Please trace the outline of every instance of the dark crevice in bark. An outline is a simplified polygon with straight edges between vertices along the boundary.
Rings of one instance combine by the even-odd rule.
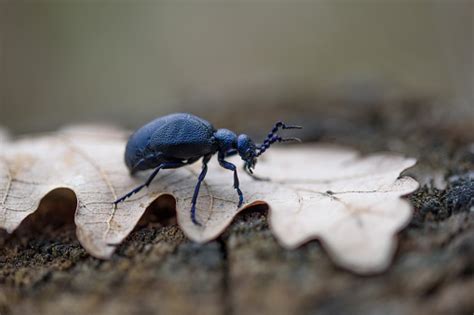
[[[234,313],[232,303],[232,297],[231,293],[232,287],[230,273],[230,266],[228,258],[228,250],[226,240],[221,237],[216,241],[218,241],[222,255],[222,267],[223,271],[222,280],[222,295],[223,311],[223,315],[233,315]]]

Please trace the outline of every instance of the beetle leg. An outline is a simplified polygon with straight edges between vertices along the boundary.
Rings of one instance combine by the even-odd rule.
[[[148,187],[161,169],[169,169],[178,168],[183,166],[187,164],[186,163],[180,162],[166,162],[159,165],[148,178],[146,182],[143,184],[137,187],[125,195],[115,201],[114,200],[114,204],[117,204],[125,200],[130,197],[134,194],[139,192],[139,191],[145,187]]]
[[[207,173],[207,168],[208,170],[207,164],[211,158],[212,156],[213,155],[208,155],[203,158],[203,161],[202,170],[198,178],[198,181],[195,187],[193,197],[192,197],[191,218],[192,222],[197,225],[202,225],[197,221],[196,216],[196,207],[197,199],[199,194],[200,186],[205,177]]]
[[[270,178],[265,177],[261,177],[250,172],[250,170],[246,166],[244,163],[243,168],[243,170],[253,179],[259,181],[270,181]],[[238,151],[234,149],[233,149],[226,152],[225,157],[230,157],[235,155],[238,154]]]
[[[237,171],[237,169],[235,165],[229,162],[224,160],[224,155],[220,153],[219,152],[218,158],[219,164],[224,168],[230,170],[234,172],[234,188],[235,188],[237,192],[239,197],[239,201],[238,208],[240,208],[243,202],[243,194],[239,187],[239,181]]]
[[[257,181],[270,181],[270,178],[266,177],[262,177],[254,174],[255,173],[251,173],[249,169],[244,164],[243,168],[246,173],[253,179]]]

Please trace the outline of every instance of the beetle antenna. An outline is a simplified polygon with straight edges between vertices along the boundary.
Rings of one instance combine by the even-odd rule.
[[[267,139],[271,139],[278,131],[281,127],[282,130],[291,129],[302,129],[302,127],[297,125],[287,125],[283,122],[282,121],[278,121],[274,126],[267,136]]]
[[[256,156],[257,157],[264,153],[273,143],[278,142],[282,142],[295,141],[300,142],[302,141],[298,138],[281,138],[281,137],[276,135],[276,134],[281,127],[282,130],[291,129],[302,129],[302,127],[297,125],[287,125],[279,120],[274,126],[267,136],[267,137],[263,143],[258,148],[258,152]]]
[[[263,154],[273,143],[278,142],[289,142],[291,141],[302,142],[301,139],[295,137],[285,138],[280,137],[275,135],[270,139],[265,140],[265,142],[258,148],[259,150],[256,156],[257,157]]]

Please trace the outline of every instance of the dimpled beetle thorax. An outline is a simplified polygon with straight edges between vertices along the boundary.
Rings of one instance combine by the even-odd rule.
[[[219,147],[219,150],[226,152],[232,149],[235,149],[237,145],[237,135],[233,132],[227,129],[218,129],[214,134],[214,136]]]

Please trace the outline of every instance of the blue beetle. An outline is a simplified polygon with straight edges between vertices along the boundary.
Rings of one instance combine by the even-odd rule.
[[[139,171],[154,169],[144,184],[137,187],[122,197],[116,200],[115,204],[119,203],[138,192],[144,187],[148,187],[161,169],[169,169],[178,168],[193,163],[202,158],[202,170],[199,176],[192,199],[191,217],[192,223],[200,225],[196,218],[196,204],[201,184],[207,174],[207,164],[214,154],[218,153],[218,161],[223,168],[233,171],[234,175],[234,186],[239,198],[238,208],[243,204],[243,195],[239,187],[239,181],[235,165],[225,160],[226,157],[239,154],[244,162],[244,170],[256,179],[260,179],[252,174],[258,157],[263,154],[274,142],[301,141],[297,138],[283,138],[277,135],[278,129],[301,129],[301,126],[289,126],[282,122],[277,122],[263,143],[257,147],[248,135],[242,134],[238,136],[233,132],[227,129],[216,129],[207,121],[194,115],[185,113],[175,113],[155,119],[139,129],[129,138],[125,152],[125,162],[132,175]]]

